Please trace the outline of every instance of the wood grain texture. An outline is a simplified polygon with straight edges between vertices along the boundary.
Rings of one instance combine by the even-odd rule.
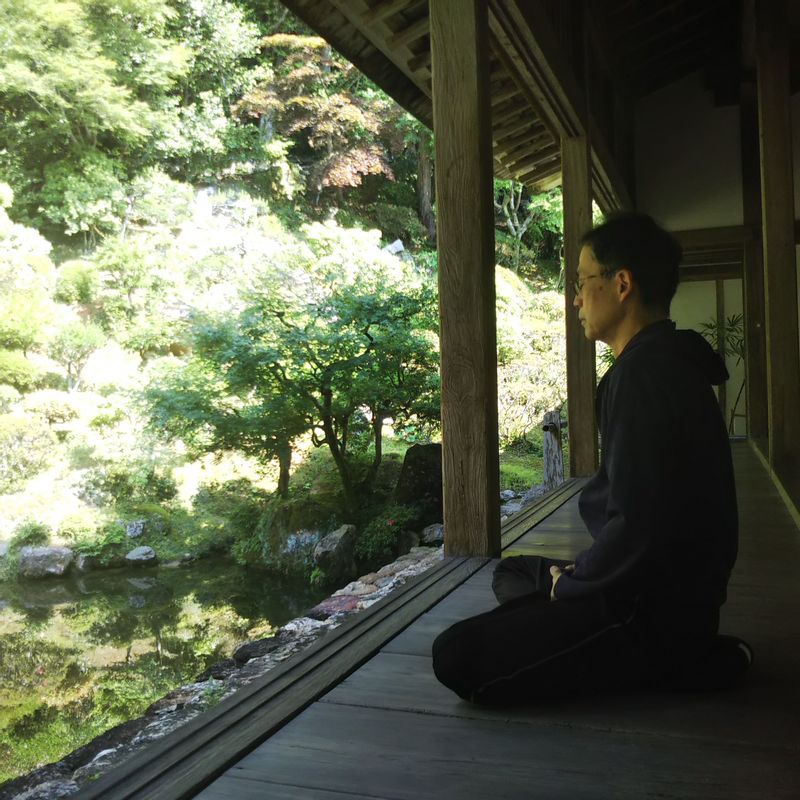
[[[581,237],[591,226],[591,177],[589,161],[589,144],[585,137],[562,138],[563,216],[565,272],[566,336],[567,368],[568,430],[570,441],[570,473],[572,477],[592,475],[596,470],[598,463],[597,432],[594,407],[595,385],[595,343],[587,340],[573,304],[574,296],[572,281],[576,273],[581,249]]]
[[[777,471],[800,461],[800,415],[797,408],[800,395],[800,350],[798,332],[797,284],[794,236],[794,200],[793,193],[789,71],[788,8],[786,0],[756,0],[756,47],[760,142],[765,290],[769,457],[772,467]]]
[[[764,273],[761,235],[744,243],[743,288],[744,300],[745,368],[747,419],[747,435],[763,444],[768,451],[768,418],[764,287]],[[761,230],[762,219],[757,90],[754,81],[743,81],[740,87],[740,118],[743,207],[744,225]]]
[[[637,733],[581,729],[565,724],[532,725],[526,722],[464,718],[348,706],[344,715],[341,706],[319,702],[298,718],[298,725],[287,728],[245,759],[232,772],[235,776],[337,791],[422,800],[479,798],[497,800],[583,798],[639,800],[649,797],[696,800],[749,800],[762,795],[767,775],[770,798],[796,798],[796,753],[765,747]]]
[[[448,555],[498,556],[500,549],[499,480],[497,421],[497,372],[494,265],[494,218],[492,184],[491,119],[488,88],[487,12],[485,4],[474,0],[432,0],[430,4],[438,230],[443,476],[445,551]]]

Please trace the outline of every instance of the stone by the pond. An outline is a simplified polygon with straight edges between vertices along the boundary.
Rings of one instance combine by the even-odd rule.
[[[74,554],[71,549],[64,547],[23,547],[20,552],[19,574],[23,577],[31,578],[58,577],[65,574],[73,562]]]
[[[4,557],[8,554],[9,543],[5,541],[0,541],[0,558]]]
[[[128,578],[125,580],[129,585],[136,589],[143,591],[148,591],[158,587],[158,582],[156,578],[147,576],[148,577]]]
[[[242,644],[234,650],[232,656],[233,660],[237,665],[241,665],[254,658],[263,656],[273,651],[279,647],[286,641],[278,633],[277,635]]]
[[[395,503],[416,506],[420,514],[420,524],[425,525],[442,520],[442,456],[441,443],[424,445],[413,445],[406,451],[401,472],[394,493]]]
[[[106,771],[118,758],[118,754],[119,748],[115,747],[102,750],[87,764],[77,769],[73,775],[74,780],[79,781],[90,780]]]
[[[125,559],[121,556],[114,556],[103,558],[99,555],[78,554],[75,562],[77,569],[81,572],[90,572],[94,570],[116,568],[125,566]]]
[[[508,502],[516,498],[517,494],[512,490],[504,490],[500,492],[500,499],[504,502]]]
[[[341,589],[334,592],[332,596],[336,597],[344,595],[350,595],[359,596],[369,594],[376,590],[375,584],[366,584],[359,581],[353,581]]]
[[[138,538],[144,533],[146,521],[143,519],[123,523],[126,533],[129,538]]]
[[[332,583],[351,578],[355,572],[354,550],[356,535],[356,527],[352,525],[344,525],[326,536],[316,544],[313,555],[314,561]]]
[[[437,546],[442,544],[444,540],[444,526],[440,523],[435,523],[424,528],[420,537],[420,544],[431,546]]]
[[[336,614],[348,613],[354,611],[358,606],[360,597],[353,595],[338,595],[324,600],[308,611],[307,616],[313,619],[320,620],[324,620]]]
[[[517,512],[522,508],[522,502],[514,502],[512,503],[507,503],[502,505],[500,509],[501,515],[508,516]]]
[[[236,672],[240,666],[233,658],[228,658],[214,664],[198,675],[195,680],[197,682],[203,682],[212,678],[216,680],[224,681]]]
[[[57,780],[43,783],[28,790],[16,796],[15,800],[58,800],[75,795],[79,790],[79,786],[74,780]]]
[[[147,606],[147,602],[145,597],[141,595],[130,595],[128,598],[128,603],[131,608],[137,609],[141,609]]]
[[[157,557],[153,548],[146,546],[140,546],[127,553],[124,560],[130,565],[138,566],[154,565],[157,561]]]
[[[398,555],[402,555],[408,553],[412,548],[417,547],[420,543],[420,537],[416,532],[408,530],[401,530],[397,537],[396,544],[396,551]]]

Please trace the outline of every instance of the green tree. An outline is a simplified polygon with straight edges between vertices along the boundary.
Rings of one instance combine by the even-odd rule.
[[[80,384],[81,374],[91,354],[105,343],[106,337],[102,329],[91,323],[84,323],[76,321],[67,324],[58,332],[50,343],[49,348],[50,356],[66,369],[68,387],[70,391],[78,390]]]
[[[379,175],[394,180],[387,138],[380,135],[401,113],[395,104],[360,75],[354,67],[332,51],[327,42],[319,37],[277,33],[264,38],[261,43],[271,66],[237,104],[234,110],[243,117],[257,120],[264,139],[270,141],[275,134],[295,142],[294,157],[299,159],[307,172],[308,187],[317,202],[325,188],[340,189],[359,186],[366,175]]]

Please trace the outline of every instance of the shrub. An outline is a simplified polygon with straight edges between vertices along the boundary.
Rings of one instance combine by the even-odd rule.
[[[17,525],[10,540],[9,549],[17,551],[23,547],[28,546],[34,547],[39,546],[45,546],[49,543],[51,530],[48,525],[32,520],[25,520]]]
[[[133,461],[124,461],[108,462],[87,471],[82,484],[82,494],[93,502],[101,504],[110,502],[141,501],[162,501],[172,499],[177,493],[177,485],[171,475],[154,463],[146,461]]]
[[[0,416],[0,493],[14,490],[21,482],[37,473],[47,465],[56,447],[56,440],[48,425],[42,418],[34,416],[30,417],[19,414],[8,414]]]
[[[108,565],[121,559],[129,548],[130,544],[123,525],[118,522],[108,522],[99,529],[95,537],[78,540],[75,546],[76,550],[83,555],[99,558],[101,565]]]
[[[86,305],[92,303],[96,297],[100,286],[100,278],[97,266],[91,262],[80,260],[71,260],[64,263],[58,268],[55,298],[58,302],[69,304],[78,303]]]
[[[97,521],[94,514],[89,509],[81,509],[65,516],[60,523],[58,530],[58,535],[62,538],[68,541],[75,542],[87,539],[97,530]]]
[[[395,554],[399,533],[416,522],[419,512],[415,507],[402,505],[391,505],[385,508],[366,525],[358,536],[355,545],[355,554],[357,558],[369,563],[374,563],[387,560]]]
[[[40,378],[40,370],[34,365],[19,351],[0,350],[0,384],[9,385],[23,393],[29,391],[37,386]]]
[[[8,413],[13,405],[20,399],[21,395],[19,391],[12,386],[7,384],[0,384],[0,414],[4,414]]]
[[[72,395],[66,392],[50,389],[44,389],[32,393],[25,397],[22,406],[26,412],[38,414],[45,418],[49,424],[62,424],[76,419],[80,414]]]

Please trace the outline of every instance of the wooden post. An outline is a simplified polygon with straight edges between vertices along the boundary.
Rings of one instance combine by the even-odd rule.
[[[445,548],[446,555],[500,556],[500,537],[494,248],[494,223],[488,51],[488,5],[480,0],[430,0],[433,107],[436,158],[437,238],[439,260],[443,489]]]
[[[543,424],[543,463],[544,467],[543,484],[545,491],[551,491],[564,482],[564,467],[562,445],[562,425],[559,411],[549,411],[544,415]]]
[[[743,254],[743,282],[746,404],[747,408],[747,434],[765,458],[769,460],[768,445],[768,416],[763,255],[761,230],[762,218],[758,108],[756,77],[755,11],[754,0],[743,0],[741,7],[742,81],[740,85],[740,131],[743,199],[743,224],[755,234],[747,238]]]
[[[594,406],[596,379],[594,342],[587,340],[573,304],[574,298],[573,279],[576,273],[581,249],[580,238],[591,226],[591,185],[590,154],[587,137],[562,138],[562,172],[565,286],[568,423],[570,442],[570,475],[574,477],[591,475],[597,470],[597,433]]]
[[[716,299],[717,350],[723,361],[727,361],[725,354],[727,349],[726,334],[726,324],[724,298],[724,281],[719,279],[715,281]],[[726,382],[722,382],[718,388],[718,399],[722,414],[727,426],[728,417],[727,412],[727,397]]]
[[[789,24],[787,0],[756,0],[756,48],[760,141],[765,288],[769,455],[770,463],[779,475],[800,457],[800,415],[798,409],[800,394],[800,356],[798,352],[798,318],[794,231],[794,212],[790,102]]]

